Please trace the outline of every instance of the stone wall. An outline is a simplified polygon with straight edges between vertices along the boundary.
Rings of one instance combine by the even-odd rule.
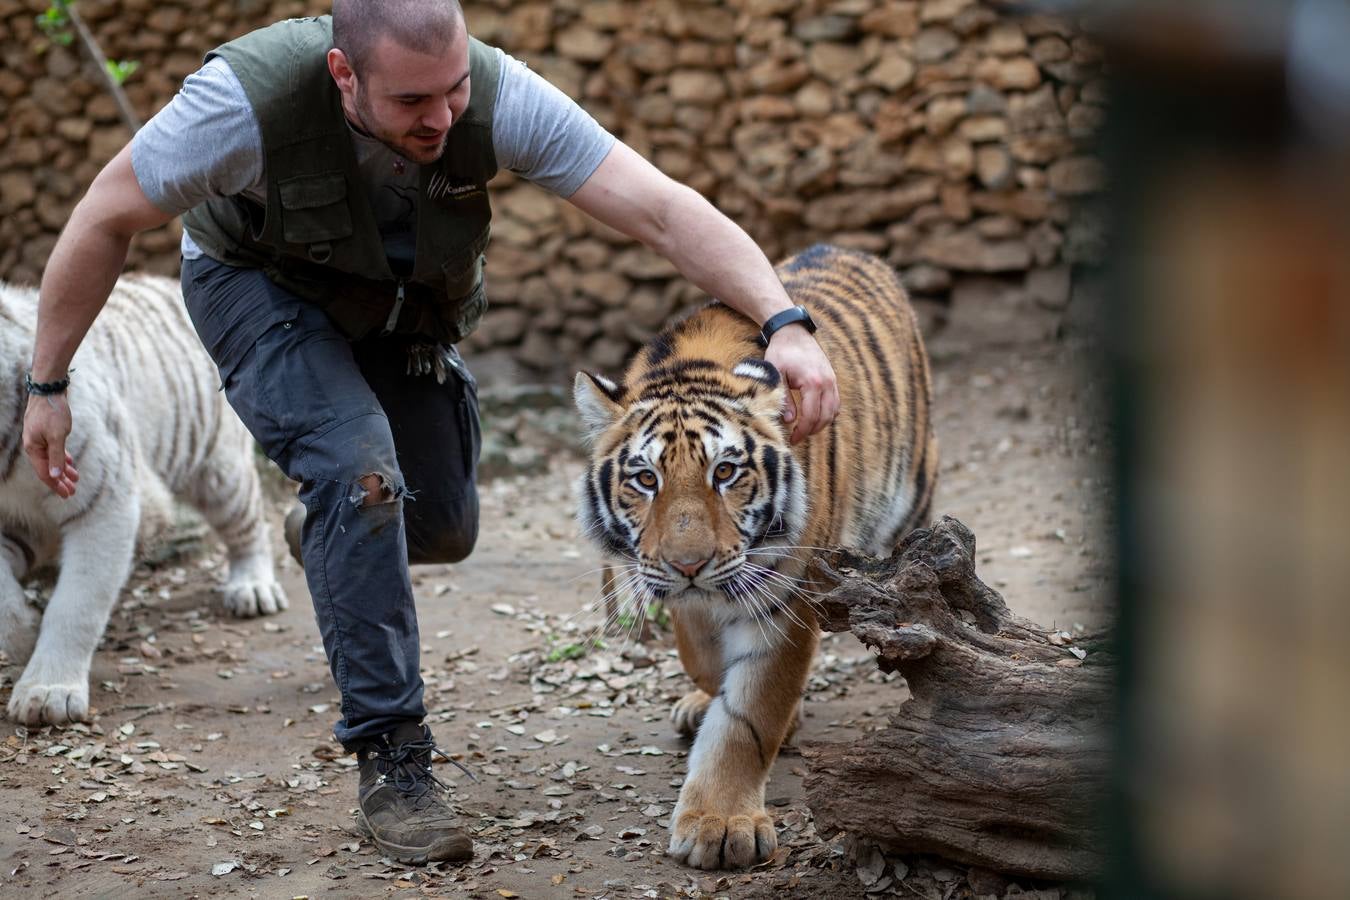
[[[1071,264],[1100,256],[1101,230],[1071,202],[1100,188],[1102,167],[1081,148],[1100,120],[1104,93],[1098,52],[1064,21],[1042,15],[1015,18],[995,0],[565,0],[551,3],[491,0],[465,5],[472,33],[524,59],[665,171],[696,188],[750,232],[772,258],[823,240],[877,252],[899,267],[930,324],[970,341],[1034,338],[1051,334],[1069,300]],[[579,362],[610,371],[679,308],[702,299],[664,260],[590,220],[563,202],[504,173],[499,179],[488,275],[492,307],[470,349],[500,348],[538,369]],[[0,0],[0,32],[11,34],[0,53],[0,278],[35,282],[65,218],[98,170],[129,137],[95,74],[72,48],[49,47],[32,21],[46,0]],[[109,55],[142,63],[125,87],[137,111],[147,117],[166,101],[208,47],[275,18],[326,11],[328,4],[298,0],[81,0],[79,7]],[[137,238],[129,266],[172,273],[176,266],[177,225]]]

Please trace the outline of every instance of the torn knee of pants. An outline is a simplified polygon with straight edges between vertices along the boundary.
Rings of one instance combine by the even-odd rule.
[[[358,508],[394,503],[412,496],[406,485],[396,483],[387,475],[377,472],[365,475],[352,484],[352,493],[347,497],[352,506]]]

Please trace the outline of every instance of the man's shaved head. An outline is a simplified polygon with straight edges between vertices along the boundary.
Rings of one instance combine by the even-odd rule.
[[[463,13],[458,0],[334,0],[332,13],[334,46],[345,54],[353,70],[359,75],[366,72],[373,57],[372,50],[382,36],[388,36],[399,45],[424,54],[435,54],[443,51],[464,26]]]

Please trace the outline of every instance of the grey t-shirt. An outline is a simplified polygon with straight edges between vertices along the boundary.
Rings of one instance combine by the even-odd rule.
[[[236,75],[222,58],[216,57],[186,79],[181,90],[132,138],[132,166],[145,196],[167,213],[180,214],[212,197],[243,195],[265,205],[266,193],[263,146],[259,122]],[[519,61],[498,50],[501,72],[493,119],[493,142],[498,165],[565,198],[571,196],[594,172],[614,144],[614,137],[571,99]],[[379,141],[351,129],[356,156],[388,256],[395,266],[411,264],[415,240],[415,206],[418,184],[417,165],[405,161]],[[204,254],[185,231],[181,245],[184,257],[192,260]]]

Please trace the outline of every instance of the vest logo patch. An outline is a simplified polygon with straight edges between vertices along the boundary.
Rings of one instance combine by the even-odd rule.
[[[462,200],[483,193],[484,189],[483,185],[473,182],[453,184],[441,171],[433,174],[428,183],[426,193],[427,199],[440,201],[449,200]]]

